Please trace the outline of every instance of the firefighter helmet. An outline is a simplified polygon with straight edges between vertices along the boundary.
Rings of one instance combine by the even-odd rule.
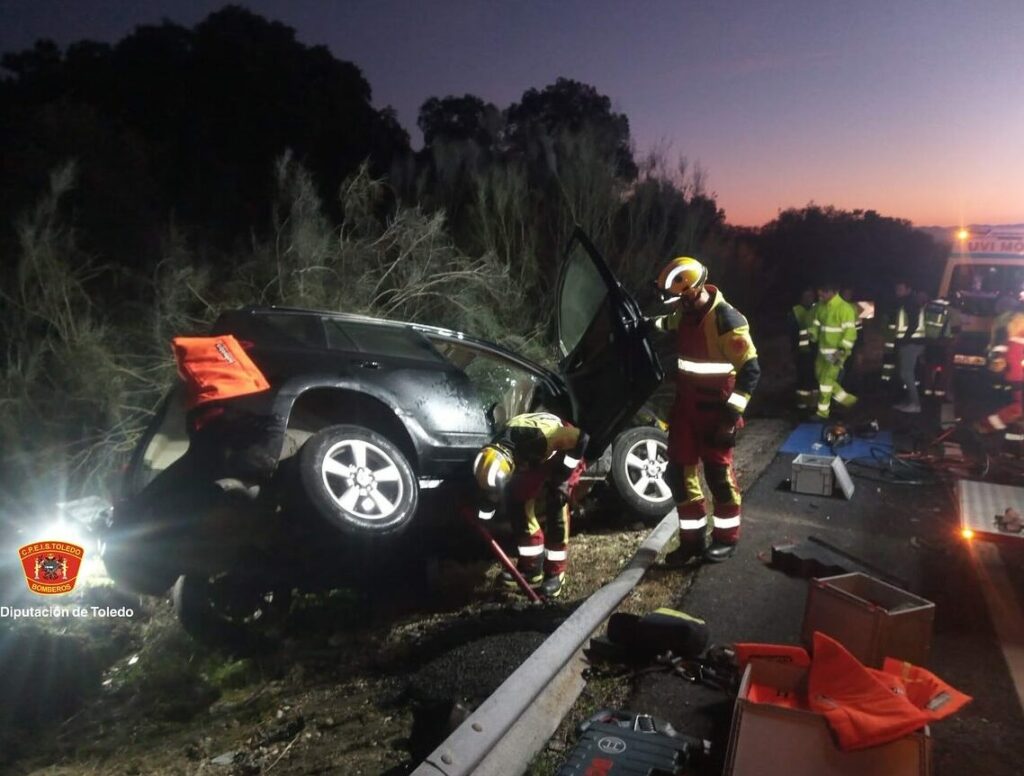
[[[511,478],[515,468],[515,464],[512,455],[505,447],[495,444],[488,444],[481,449],[474,462],[474,476],[481,490],[488,496],[496,501]]]
[[[700,290],[706,282],[708,273],[707,268],[700,262],[694,258],[682,256],[672,259],[660,272],[657,281],[657,288],[662,300],[667,303],[675,302],[686,292],[692,290]]]

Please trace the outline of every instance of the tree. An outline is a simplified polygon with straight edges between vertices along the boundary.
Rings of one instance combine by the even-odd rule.
[[[183,220],[219,235],[223,243],[247,232],[254,223],[266,223],[271,200],[273,160],[290,148],[297,159],[317,171],[326,201],[335,204],[338,186],[369,157],[374,172],[386,172],[395,156],[409,153],[408,137],[388,110],[374,109],[370,86],[357,66],[334,57],[324,46],[307,46],[297,41],[293,29],[236,6],[227,6],[190,29],[169,22],[140,27],[112,47],[88,42],[74,44],[63,54],[54,44],[42,41],[29,51],[5,56],[2,64],[11,74],[0,92],[0,110],[6,117],[0,129],[4,149],[32,143],[44,107],[62,104],[93,113],[112,137],[133,136],[132,149],[143,154],[162,195],[157,212],[174,211]],[[42,180],[53,165],[69,155],[80,159],[83,196],[90,196],[90,168],[99,164],[114,170],[108,159],[95,160],[70,137],[24,176]]]
[[[467,94],[461,97],[450,96],[443,98],[432,97],[423,103],[419,111],[417,124],[423,134],[425,146],[429,147],[439,140],[452,141],[473,141],[482,149],[489,151],[496,149],[505,121],[497,107],[473,95]]]
[[[592,86],[570,79],[558,78],[555,83],[541,90],[529,89],[523,95],[519,103],[512,104],[506,112],[509,142],[512,148],[532,159],[545,158],[550,160],[552,144],[563,134],[576,135],[588,129],[598,139],[599,153],[613,160],[616,174],[627,181],[637,176],[637,167],[633,159],[628,119],[625,115],[612,112],[609,98],[601,94]]]

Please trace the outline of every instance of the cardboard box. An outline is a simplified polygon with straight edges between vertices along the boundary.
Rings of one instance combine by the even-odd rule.
[[[848,752],[838,750],[825,718],[811,711],[758,702],[755,698],[773,687],[777,692],[806,695],[807,669],[787,664],[754,659],[747,667],[741,682],[732,721],[724,776],[926,776],[930,775],[931,741],[927,727],[910,735],[877,747]]]
[[[865,665],[880,669],[885,657],[892,657],[923,666],[927,665],[933,630],[935,606],[932,602],[862,573],[858,572],[810,580],[802,630],[802,640],[810,647],[814,631],[820,631],[837,640]]]
[[[802,453],[794,458],[791,467],[791,491],[813,495],[830,496],[838,489],[847,500],[853,496],[854,484],[840,456],[815,455]]]

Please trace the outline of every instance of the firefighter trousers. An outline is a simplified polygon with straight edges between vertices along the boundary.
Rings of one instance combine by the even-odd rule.
[[[543,572],[544,576],[556,576],[564,573],[567,566],[569,533],[570,527],[569,509],[547,471],[540,469],[516,474],[510,485],[510,521],[514,540],[517,545],[518,560],[517,567],[528,580]]]
[[[665,476],[677,505],[681,546],[695,547],[703,544],[710,516],[713,527],[712,537],[715,542],[734,545],[739,539],[741,519],[741,496],[733,471],[733,447],[715,447],[714,436],[723,423],[724,408],[722,402],[681,401],[677,400],[669,430],[669,466]],[[712,496],[713,510],[710,515],[700,479],[701,463]]]

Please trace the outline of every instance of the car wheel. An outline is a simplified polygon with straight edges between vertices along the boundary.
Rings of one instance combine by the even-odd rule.
[[[381,536],[395,533],[406,527],[415,512],[418,500],[418,482],[409,463],[397,446],[375,431],[355,425],[338,425],[323,429],[312,436],[305,444],[299,453],[299,472],[303,490],[317,512],[331,524],[354,536]]]
[[[263,646],[275,640],[279,635],[290,610],[292,589],[284,584],[255,577],[249,574],[241,575],[227,572],[213,576],[187,574],[179,577],[172,591],[172,601],[175,612],[184,630],[198,641],[212,646],[250,649]]]
[[[646,518],[662,518],[673,505],[672,494],[665,477],[668,464],[667,445],[667,433],[654,426],[644,426],[630,429],[620,434],[613,443],[611,475],[616,491],[630,510]]]

